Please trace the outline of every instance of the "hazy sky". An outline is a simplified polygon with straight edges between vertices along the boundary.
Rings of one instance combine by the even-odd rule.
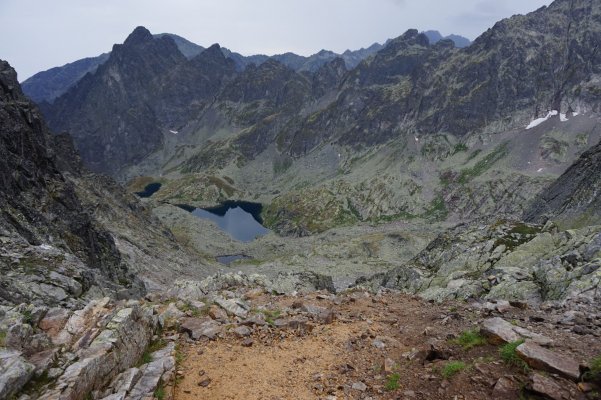
[[[128,34],[138,25],[146,26],[152,33],[175,33],[205,47],[215,43],[246,55],[259,53],[274,54],[290,51],[306,55],[325,49],[341,52],[348,48],[357,49],[398,36],[411,27],[421,30],[436,29],[445,35],[455,33],[474,39],[501,18],[533,11],[541,6],[550,4],[552,0],[210,0],[0,0],[0,59],[8,60],[17,71],[21,81],[39,71],[109,51],[114,43],[122,43]]]

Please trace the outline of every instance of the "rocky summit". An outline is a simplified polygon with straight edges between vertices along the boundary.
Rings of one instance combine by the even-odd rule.
[[[501,20],[474,40],[411,29],[398,37],[357,51],[245,56],[216,44],[200,46],[170,32],[155,34],[140,26],[107,53],[38,73],[20,85],[9,62],[0,63],[0,399],[131,400],[252,399],[598,399],[601,392],[601,54],[601,4],[588,0],[557,0],[530,13]]]

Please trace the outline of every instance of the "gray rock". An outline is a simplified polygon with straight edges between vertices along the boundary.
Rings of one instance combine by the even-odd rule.
[[[580,376],[579,363],[575,360],[571,358],[546,349],[531,341],[527,341],[516,348],[516,352],[527,364],[533,368],[557,374],[577,382]]]
[[[529,339],[541,345],[548,346],[553,343],[552,339],[520,327],[513,325],[501,318],[497,317],[485,320],[482,324],[480,331],[492,344],[502,344],[516,341],[522,339]]]
[[[242,318],[246,318],[248,314],[248,311],[250,308],[246,303],[239,299],[226,299],[219,297],[215,298],[215,303],[225,310],[228,314],[236,316]]]
[[[239,326],[233,329],[233,333],[240,338],[246,337],[250,336],[252,332],[248,327],[244,326]]]
[[[170,343],[164,348],[156,352],[151,355],[153,360],[140,368],[141,376],[126,398],[129,400],[140,400],[147,397],[152,397],[154,392],[162,378],[175,367],[175,359],[173,355],[175,348],[175,343]]]
[[[120,374],[115,378],[111,384],[111,389],[113,393],[126,393],[130,391],[134,386],[139,379],[142,374],[139,368],[134,367],[126,370]]]
[[[197,340],[202,337],[206,337],[212,340],[216,339],[216,336],[221,333],[222,329],[221,325],[217,322],[211,319],[185,318],[182,322],[180,326],[180,331],[187,333],[192,339]]]
[[[95,338],[87,348],[83,348],[77,352],[77,361],[67,367],[64,373],[57,381],[54,388],[44,393],[40,398],[48,400],[58,398],[82,398],[92,391],[106,388],[107,384],[120,372],[134,365],[140,358],[152,338],[156,324],[152,309],[137,306],[121,309],[112,315],[105,328]],[[94,307],[87,309],[90,313],[88,317],[93,318]]]
[[[12,349],[22,351],[27,348],[28,348],[33,334],[33,328],[28,324],[15,324],[9,328],[6,337],[5,341],[6,347]]]
[[[35,367],[24,359],[19,351],[2,349],[0,347],[0,398],[6,399],[19,392],[23,387],[32,377],[34,373]]]
[[[166,328],[170,328],[175,326],[180,318],[184,317],[186,315],[178,309],[174,303],[170,303],[164,311],[159,315],[158,320],[161,327]]]
[[[357,390],[363,392],[367,390],[367,386],[365,383],[361,382],[356,382],[352,384],[352,389]]]
[[[566,382],[560,382],[550,377],[541,375],[536,372],[529,377],[529,382],[527,386],[528,391],[544,396],[546,398],[554,400],[561,400],[573,398],[571,395],[569,390],[566,390]]]

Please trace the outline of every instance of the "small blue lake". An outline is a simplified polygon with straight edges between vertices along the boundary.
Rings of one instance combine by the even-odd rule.
[[[152,196],[155,193],[160,190],[162,184],[158,182],[154,182],[149,184],[145,186],[144,190],[139,192],[135,192],[135,194],[142,198],[148,198]]]
[[[202,209],[181,205],[180,207],[189,211],[195,216],[215,222],[223,231],[227,233],[234,239],[243,242],[250,242],[261,236],[265,235],[271,231],[263,226],[260,214],[262,208],[262,204],[237,201],[227,201],[216,207]]]

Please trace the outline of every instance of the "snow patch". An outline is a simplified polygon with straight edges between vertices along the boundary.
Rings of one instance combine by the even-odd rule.
[[[53,249],[53,246],[47,244],[43,244],[39,246],[41,249],[45,250],[49,250]]]
[[[566,115],[567,114],[560,114],[560,120],[561,122],[565,122],[569,120],[568,119]]]
[[[169,130],[170,133],[174,134],[178,134],[178,131],[174,130]]]
[[[553,110],[548,112],[547,116],[533,120],[526,128],[526,130],[532,129],[533,128],[541,124],[546,121],[553,116],[555,116],[559,114],[558,110]]]
[[[536,171],[539,173],[543,171],[543,168],[540,168]]]

